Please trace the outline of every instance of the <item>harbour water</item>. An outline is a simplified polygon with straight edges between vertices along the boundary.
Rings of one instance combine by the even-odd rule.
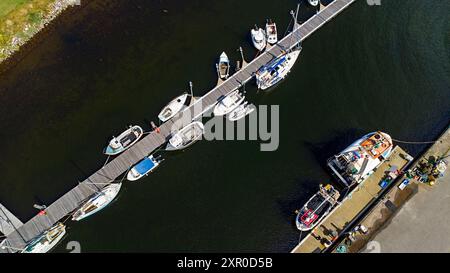
[[[324,166],[325,159],[365,132],[379,129],[389,133],[396,139],[420,141],[433,139],[447,126],[450,116],[450,21],[448,1],[405,1],[381,0],[382,6],[368,6],[365,1],[359,1],[305,41],[299,61],[286,81],[268,94],[257,94],[253,84],[246,85],[248,100],[254,103],[280,105],[280,147],[275,152],[260,152],[258,141],[203,141],[182,152],[166,153],[163,165],[146,179],[124,185],[118,199],[104,211],[78,223],[69,223],[68,236],[56,251],[64,252],[68,241],[78,241],[85,252],[114,251],[120,252],[219,251],[288,251],[299,241],[294,222],[294,213],[317,189],[319,183],[326,183],[331,180]],[[100,153],[110,137],[131,124],[139,124],[148,129],[150,121],[155,121],[159,110],[171,99],[188,88],[188,81],[193,81],[196,95],[202,95],[216,83],[214,62],[224,49],[233,61],[239,58],[238,46],[242,45],[248,61],[257,53],[250,47],[248,31],[255,23],[262,25],[267,17],[275,19],[282,34],[290,21],[289,10],[295,7],[296,1],[176,1],[95,1],[67,14],[55,22],[56,26],[15,65],[0,75],[0,147],[3,151],[0,162],[0,201],[24,221],[35,214],[34,203],[48,204],[100,167],[107,158]],[[424,146],[401,145],[413,155],[419,153]],[[303,3],[301,18],[305,19],[314,12]]]

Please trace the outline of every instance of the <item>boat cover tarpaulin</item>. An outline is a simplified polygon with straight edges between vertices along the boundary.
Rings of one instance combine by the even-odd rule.
[[[141,161],[141,162],[137,164],[135,168],[137,172],[138,172],[142,175],[144,175],[149,172],[153,167],[154,169],[155,163],[151,159],[147,158]]]

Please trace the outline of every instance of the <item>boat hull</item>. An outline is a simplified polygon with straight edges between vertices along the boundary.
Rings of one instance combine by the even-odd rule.
[[[145,159],[138,163],[128,172],[127,176],[127,180],[130,181],[134,181],[138,180],[152,172],[159,166],[160,162],[157,160],[151,155]],[[138,169],[139,164],[143,164],[142,163],[147,160],[148,160],[150,161],[152,165],[143,171]]]
[[[245,100],[245,96],[241,95],[239,91],[240,90],[236,90],[221,99],[216,105],[213,111],[214,116],[223,116],[228,114],[234,110],[236,108]]]
[[[121,153],[129,148],[139,141],[139,140],[143,135],[143,129],[139,126],[131,126],[130,128],[123,132],[116,138],[110,141],[109,145],[105,148],[104,153],[104,154],[109,155],[116,155]],[[115,140],[119,142],[120,147],[116,148],[113,148],[113,144],[111,143]]]
[[[63,238],[66,233],[66,230],[64,225],[60,223],[59,223],[49,229],[51,230],[54,228],[58,228],[58,233],[57,237],[53,239],[50,243],[43,243],[39,242],[48,234],[48,231],[41,235],[30,243],[30,244],[21,251],[21,253],[46,253],[52,250]]]
[[[178,113],[186,106],[186,102],[188,98],[189,95],[185,93],[175,98],[164,107],[159,114],[158,117],[161,122],[165,122],[170,119],[172,118]]]
[[[251,32],[252,42],[254,46],[258,51],[262,51],[265,50],[266,46],[266,38],[264,32],[260,27],[258,30],[252,29]]]
[[[202,136],[204,132],[204,125],[200,122],[194,122],[190,124],[181,129],[180,131],[173,135],[166,147],[166,150],[169,151],[181,150],[186,148],[190,146],[199,140]],[[183,135],[189,134],[190,132],[191,134],[190,139],[187,140],[189,141],[184,141]],[[171,141],[175,138],[177,138],[182,141],[181,144],[178,144],[173,141]]]
[[[245,103],[240,105],[228,114],[228,117],[229,121],[237,121],[252,113],[255,109],[255,107],[251,105]]]
[[[274,60],[267,65],[263,67],[258,71],[256,75],[256,79],[257,85],[260,90],[266,90],[275,85],[284,79],[288,75],[298,58],[301,50],[297,49],[278,58]]]

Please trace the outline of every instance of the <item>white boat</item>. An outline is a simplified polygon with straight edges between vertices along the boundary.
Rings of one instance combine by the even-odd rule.
[[[278,42],[277,29],[276,24],[270,20],[268,20],[268,22],[266,24],[266,30],[267,42],[272,45],[277,43]]]
[[[248,103],[246,102],[244,102],[233,110],[228,114],[228,119],[231,121],[235,121],[239,120],[247,115],[248,115],[254,111],[255,109],[256,108],[252,105],[248,105]]]
[[[327,184],[324,188],[321,184],[320,189],[315,195],[311,197],[308,201],[297,214],[296,220],[296,224],[297,228],[301,231],[308,231],[312,229],[318,225],[330,212],[336,205],[340,196],[339,192],[335,190],[333,186]]]
[[[251,30],[251,35],[253,44],[258,51],[262,51],[265,49],[266,45],[266,36],[263,29],[262,28],[258,28],[255,24],[255,28]]]
[[[392,138],[387,134],[379,131],[367,134],[353,143],[341,152],[329,159],[327,164],[333,172],[345,186],[350,186],[358,184],[364,181],[373,173],[375,169],[387,159],[391,154],[393,147]]]
[[[107,155],[115,155],[120,153],[131,147],[133,145],[142,137],[143,133],[143,129],[139,126],[130,126],[127,130],[122,133],[117,137],[113,137],[108,146],[105,148],[104,153]]]
[[[286,77],[291,70],[298,58],[302,48],[298,48],[286,53],[270,62],[259,69],[256,73],[256,82],[259,89],[264,90],[268,89],[282,80]]]
[[[217,68],[217,72],[220,79],[225,80],[228,78],[229,74],[230,66],[230,62],[228,57],[226,53],[224,52],[222,52],[221,56],[220,54],[219,62],[216,66]]]
[[[92,197],[80,208],[73,214],[72,219],[74,221],[79,221],[83,219],[96,213],[104,208],[112,202],[118,194],[121,188],[122,183],[113,183],[103,188],[100,192],[98,192]]]
[[[130,170],[127,175],[127,180],[131,181],[135,181],[147,175],[151,172],[158,167],[161,161],[151,155],[147,157],[146,157],[138,163],[131,169]]]
[[[183,128],[179,131],[173,134],[168,143],[165,150],[180,150],[185,148],[191,145],[200,139],[204,132],[204,127],[203,123],[196,121],[198,122],[193,122]]]
[[[158,117],[161,122],[165,122],[173,117],[192,102],[193,98],[189,94],[185,93],[177,97],[167,104],[161,111],[158,116]]]
[[[61,223],[58,223],[52,227],[38,236],[26,245],[26,247],[20,253],[46,253],[56,246],[61,240],[64,236],[66,234],[65,225]]]
[[[311,6],[316,7],[317,7],[320,2],[320,0],[308,0],[308,2]]]
[[[216,116],[221,116],[226,115],[236,108],[237,107],[244,101],[245,97],[240,93],[238,89],[236,89],[221,99],[216,105],[213,111],[215,117]]]

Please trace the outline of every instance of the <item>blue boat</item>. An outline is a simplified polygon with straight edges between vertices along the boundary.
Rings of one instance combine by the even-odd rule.
[[[142,160],[138,163],[128,172],[127,176],[127,180],[131,181],[135,181],[139,179],[153,171],[155,168],[159,166],[160,162],[159,160],[153,157],[153,155],[150,155]]]

